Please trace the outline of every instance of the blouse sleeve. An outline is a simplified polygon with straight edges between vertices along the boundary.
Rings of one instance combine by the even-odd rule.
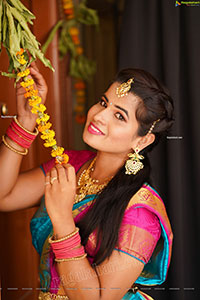
[[[140,207],[134,208],[130,207],[125,213],[122,222],[119,233],[118,245],[115,249],[131,256],[146,264],[149,260],[160,237],[161,233],[161,228],[159,220],[157,216],[146,208]]]

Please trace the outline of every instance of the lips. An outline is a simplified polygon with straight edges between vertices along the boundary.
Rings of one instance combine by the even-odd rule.
[[[97,127],[92,123],[90,123],[88,127],[88,131],[92,134],[99,135],[104,135],[104,133]]]

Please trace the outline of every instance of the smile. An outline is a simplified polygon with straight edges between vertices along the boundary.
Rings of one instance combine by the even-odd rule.
[[[88,131],[92,134],[99,135],[104,135],[104,133],[97,128],[93,123],[90,123],[88,127]]]

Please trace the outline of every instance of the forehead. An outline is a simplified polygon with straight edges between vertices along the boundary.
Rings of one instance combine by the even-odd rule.
[[[116,95],[116,90],[120,85],[120,83],[116,82],[112,84],[104,94],[105,94],[109,101],[110,104],[112,101],[112,105],[117,105],[128,110],[129,114],[134,113],[137,107],[139,102],[141,101],[138,96],[137,96],[132,93],[128,92],[128,95],[126,95],[122,97],[118,97],[117,93]]]

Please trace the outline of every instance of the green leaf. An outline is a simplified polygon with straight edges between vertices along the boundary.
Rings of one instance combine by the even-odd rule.
[[[23,42],[24,48],[28,50],[35,60],[36,56],[37,57],[42,61],[45,66],[50,68],[53,72],[54,70],[54,69],[51,64],[49,60],[46,58],[45,57],[43,53],[42,53],[40,49],[38,49],[33,46],[29,36],[27,33],[28,32],[22,31],[23,38]]]
[[[7,39],[8,41],[8,21],[6,11],[6,7],[4,4],[3,11],[3,16],[2,31],[2,40],[3,44]]]
[[[31,41],[35,48],[39,49],[39,41],[38,43],[35,37],[32,33],[27,24],[26,21],[22,15],[18,12],[16,8],[10,7],[10,10],[14,18],[20,23],[21,27],[23,27],[26,32],[28,35]]]
[[[2,25],[3,11],[3,3],[4,2],[0,1],[0,51],[1,53],[1,48],[2,34]]]
[[[11,78],[15,78],[18,76],[16,74],[12,73],[1,72],[1,75],[4,76]]]
[[[75,7],[75,16],[77,21],[84,24],[89,25],[99,25],[99,20],[98,15],[96,10],[92,9],[87,7],[85,3],[87,1],[82,1],[80,4]]]
[[[30,20],[35,19],[35,16],[20,2],[22,1],[16,0],[9,0],[13,7],[17,8],[19,11],[23,16],[26,20],[28,22],[31,24],[32,24],[34,23]]]
[[[49,45],[52,41],[55,35],[58,30],[63,24],[63,22],[65,21],[61,20],[60,21],[59,20],[55,26],[54,26],[49,35],[47,39],[43,45],[42,44],[41,51],[45,54],[47,49]]]
[[[15,26],[14,20],[10,10],[10,6],[8,5],[7,4],[6,10],[8,19],[9,33],[9,51],[12,58],[13,58],[14,68],[17,68],[19,65],[16,58],[16,54],[20,49],[20,42],[18,38],[17,32]]]

